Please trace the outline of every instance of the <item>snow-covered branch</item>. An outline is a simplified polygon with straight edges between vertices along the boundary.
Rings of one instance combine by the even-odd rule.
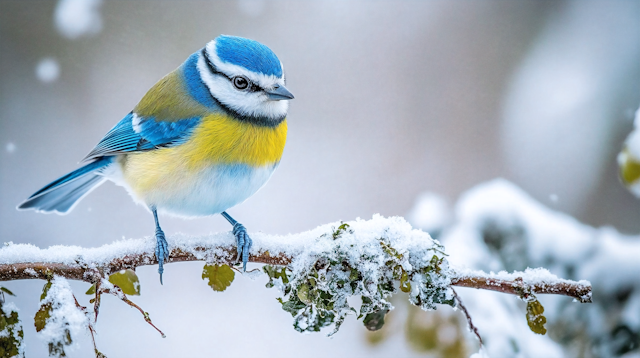
[[[549,275],[545,278],[536,278],[522,272],[517,272],[506,275],[504,272],[497,274],[492,273],[488,274],[481,271],[458,270],[452,269],[451,285],[494,291],[516,295],[521,295],[525,292],[537,294],[554,294],[572,297],[583,303],[591,303],[591,284],[585,281],[575,281],[559,279],[545,270],[542,271]],[[68,279],[77,280],[93,283],[101,277],[120,270],[133,269],[140,266],[155,265],[159,263],[152,250],[150,252],[126,254],[122,257],[118,257],[104,264],[83,261],[79,258],[75,263],[45,262],[24,262],[0,264],[0,281],[35,279],[47,280],[54,276],[61,276]],[[211,249],[203,246],[197,246],[189,250],[178,248],[171,250],[170,262],[205,261],[201,254]],[[291,263],[292,257],[282,254],[273,257],[267,250],[249,257],[249,262],[285,266]],[[215,247],[219,263],[233,264],[235,256],[235,246],[228,245]],[[134,240],[141,243],[148,240]],[[41,250],[46,256],[47,249]],[[526,282],[523,277],[531,277]]]
[[[282,308],[294,316],[294,328],[301,332],[312,332],[333,325],[330,335],[336,333],[348,315],[358,315],[368,330],[378,330],[383,326],[385,315],[393,308],[388,298],[399,290],[407,293],[410,302],[424,310],[435,310],[437,304],[459,307],[466,313],[470,327],[475,327],[452,286],[470,287],[513,294],[527,302],[527,320],[533,332],[545,334],[543,310],[535,294],[559,294],[573,297],[580,302],[591,302],[591,285],[585,281],[576,282],[560,279],[544,269],[528,269],[522,272],[487,273],[451,267],[444,247],[425,232],[414,229],[401,217],[386,218],[376,215],[373,219],[329,224],[298,234],[282,236],[252,233],[254,243],[249,261],[264,264],[263,270],[269,277],[268,287],[280,289]],[[58,304],[55,297],[59,296],[72,303],[73,294],[67,288],[66,279],[80,280],[94,284],[87,293],[95,295],[93,311],[97,320],[101,294],[113,294],[142,313],[145,320],[157,330],[144,310],[125,296],[140,294],[140,283],[135,272],[136,267],[158,264],[154,254],[155,239],[147,238],[123,240],[97,248],[85,248],[74,246],[53,246],[44,250],[32,245],[7,243],[0,250],[0,281],[23,279],[42,279],[48,281],[43,292],[43,304],[35,319],[39,322],[39,331],[48,327],[49,317],[64,317],[58,310],[73,311],[79,317],[90,316],[85,308]],[[176,235],[168,238],[171,251],[169,262],[206,261],[202,276],[215,291],[224,291],[233,281],[235,274],[231,268],[236,256],[234,237],[229,233],[219,233],[204,237],[191,237]],[[61,351],[72,342],[67,330],[56,330],[59,334],[50,340],[54,348]],[[363,301],[358,310],[347,300],[355,295]],[[80,326],[87,327],[92,333],[94,321],[78,320]],[[62,294],[51,297],[48,289],[53,284]],[[53,327],[65,320],[58,318]]]
[[[149,238],[124,240],[97,248],[54,246],[43,250],[32,245],[7,243],[0,251],[0,281],[24,279],[50,279],[53,275],[94,283],[101,278],[119,271],[157,263],[154,253],[154,239]],[[408,237],[419,236],[423,243],[414,247],[442,253],[443,248],[425,233],[409,228],[403,219],[375,217],[374,220],[353,222],[346,225],[339,223],[326,225],[314,230],[296,235],[278,236],[254,233],[254,246],[249,261],[261,264],[290,266],[300,254],[306,255],[318,249],[319,238],[326,237],[337,244],[339,236],[350,235],[357,238],[352,249],[355,253],[363,250],[374,241],[374,245],[380,245],[379,237],[383,237],[385,231],[402,227]],[[560,279],[543,269],[529,270],[523,272],[488,274],[483,272],[449,267],[447,277],[451,285],[496,291],[523,296],[527,294],[558,294],[572,297],[581,302],[591,302],[591,285],[585,281],[578,282]],[[220,233],[208,237],[190,238],[180,234],[170,238],[171,252],[169,262],[204,261],[222,264],[232,264],[236,255],[232,234]],[[353,227],[360,227],[359,233],[354,232]],[[408,257],[416,254],[408,250]],[[373,234],[366,238],[362,235]]]

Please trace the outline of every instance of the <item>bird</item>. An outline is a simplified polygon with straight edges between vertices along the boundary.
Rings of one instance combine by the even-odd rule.
[[[245,272],[252,242],[245,227],[225,212],[249,198],[267,183],[280,162],[287,138],[287,115],[289,103],[295,97],[285,86],[284,65],[269,47],[257,41],[236,36],[220,35],[190,56],[176,69],[165,76],[152,86],[135,107],[106,134],[81,162],[84,166],[63,176],[40,189],[19,205],[18,210],[34,210],[45,213],[68,214],[81,199],[107,180],[125,188],[135,202],[148,208],[155,221],[156,256],[161,285],[164,264],[170,253],[167,241],[158,219],[158,214],[185,217],[200,217],[220,214],[231,224],[237,247],[236,262],[241,262]]]

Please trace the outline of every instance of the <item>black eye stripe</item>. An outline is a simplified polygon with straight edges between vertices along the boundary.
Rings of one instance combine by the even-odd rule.
[[[235,87],[234,80],[236,78],[240,76],[230,77],[226,74],[218,70],[212,62],[206,52],[206,48],[203,48],[201,52],[203,57],[205,60],[207,66],[211,73],[217,75],[221,75],[228,79]],[[264,89],[253,82],[246,77],[242,76],[248,82],[248,86],[242,89],[249,88],[249,91],[252,92],[263,91]]]
[[[206,62],[207,66],[212,74],[219,74],[224,76],[231,80],[227,75],[217,70],[217,69],[213,64],[209,58],[206,52],[206,50],[204,47],[202,50],[202,55]]]

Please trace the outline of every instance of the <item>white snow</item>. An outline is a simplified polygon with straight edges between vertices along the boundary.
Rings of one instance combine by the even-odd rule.
[[[55,15],[54,15],[56,27],[62,35],[70,39],[76,39],[83,36],[90,35],[94,35],[100,32],[102,28],[102,20],[100,12],[100,8],[102,4],[102,0],[59,0],[55,10]]]
[[[9,329],[10,326],[7,323],[4,328],[0,333],[0,337],[2,340],[12,334],[14,339],[19,342],[18,347],[18,352],[17,357],[24,357],[25,353],[25,346],[23,338],[18,334],[21,329],[23,330],[22,320],[20,320],[13,327],[12,333]],[[2,302],[1,306],[5,316],[9,316],[13,312],[19,313],[20,310],[14,302]],[[3,297],[6,299],[7,297]]]
[[[569,297],[539,294],[538,298],[544,307],[548,330],[558,326],[567,343],[564,347],[550,338],[550,334],[539,336],[529,330],[521,303],[512,296],[487,291],[461,289],[457,290],[468,308],[473,320],[485,342],[486,353],[493,357],[511,356],[516,357],[574,357],[580,344],[589,344],[583,348],[598,352],[598,356],[612,356],[618,347],[611,338],[616,327],[624,325],[635,331],[640,330],[640,281],[637,276],[640,271],[640,237],[622,235],[611,227],[595,228],[582,224],[572,217],[546,208],[512,183],[501,178],[479,185],[463,194],[456,205],[454,223],[444,231],[440,238],[446,249],[451,267],[459,274],[483,275],[481,270],[505,279],[523,277],[524,281],[563,282],[557,276],[584,284],[593,283],[593,304],[574,304]],[[528,267],[543,267],[546,269],[532,269]]]
[[[484,349],[480,348],[481,349],[477,352],[472,354],[469,358],[489,358],[489,357]]]
[[[44,329],[37,333],[39,337],[48,342],[64,342],[68,330],[74,342],[69,347],[71,350],[77,346],[77,338],[79,334],[88,332],[88,327],[89,321],[87,315],[77,307],[71,288],[67,280],[59,276],[55,276],[45,298],[41,303],[43,304],[51,304],[52,308],[50,312],[50,316],[46,321]]]
[[[640,161],[640,108],[637,109],[635,118],[633,121],[633,130],[625,142],[625,146],[629,152],[636,160],[636,161]]]
[[[439,259],[443,257],[439,243],[423,231],[414,229],[403,218],[397,217],[385,218],[375,214],[373,220],[358,220],[347,222],[348,226],[337,239],[332,236],[341,223],[325,225],[298,236],[309,236],[303,251],[298,251],[289,267],[292,271],[290,278],[292,293],[307,282],[310,276],[316,277],[313,284],[316,290],[329,293],[332,297],[333,310],[336,315],[336,321],[341,321],[345,316],[356,312],[354,307],[350,306],[347,299],[352,296],[362,296],[370,300],[370,305],[361,307],[360,313],[364,315],[393,307],[386,299],[395,289],[386,285],[396,270],[405,270],[411,286],[408,300],[426,310],[433,310],[439,299],[452,300],[452,293],[449,288],[450,280],[447,262],[443,260],[439,273],[425,271],[434,257]],[[351,270],[356,270],[361,279],[350,280]],[[320,257],[326,264],[318,265]]]
[[[297,299],[303,294],[294,293],[304,284],[312,297],[322,297],[318,292],[322,291],[332,297],[329,310],[336,318],[336,329],[347,314],[355,312],[346,300],[351,296],[362,296],[368,298],[370,304],[360,311],[365,315],[379,310],[393,308],[386,298],[395,291],[393,277],[400,278],[402,274],[410,285],[409,300],[425,309],[435,309],[435,304],[452,298],[448,265],[439,243],[423,231],[414,229],[403,218],[397,217],[386,218],[375,214],[371,220],[358,219],[346,223],[340,222],[323,225],[303,233],[286,235],[249,234],[253,238],[252,254],[267,253],[272,256],[285,255],[293,258],[287,274],[292,288],[285,300],[309,303]],[[84,248],[76,246],[52,246],[43,250],[33,245],[6,243],[0,250],[0,264],[9,264],[23,262],[52,262],[93,267],[101,266],[126,255],[139,254],[151,259],[155,248],[155,238],[122,240],[97,248]],[[180,234],[167,236],[170,249],[180,249],[208,262],[215,262],[227,255],[227,250],[235,247],[235,239],[231,233],[218,233],[200,237],[190,237]],[[307,305],[313,312],[305,311],[312,319],[324,314],[313,305]],[[274,284],[284,295],[284,285],[275,280]],[[308,288],[308,278],[315,275],[313,288]],[[318,265],[319,260],[324,260],[325,264]]]
[[[623,168],[629,165],[640,163],[640,108],[635,112],[634,130],[630,133],[625,141],[622,151],[618,155],[617,159],[619,167]],[[632,182],[627,182],[623,180],[628,189],[636,196],[640,198],[640,180],[636,180]]]
[[[640,161],[640,130],[637,126],[628,136],[625,142],[625,146],[629,153],[636,161]]]
[[[451,216],[448,202],[442,196],[432,192],[426,192],[419,195],[413,208],[406,219],[415,227],[430,233],[436,232],[440,230],[451,222]]]
[[[36,67],[36,74],[39,80],[45,83],[50,83],[55,81],[59,77],[60,69],[59,65],[56,59],[50,57],[46,57],[41,60]]]
[[[463,278],[468,277],[484,277],[488,279],[492,279],[506,281],[512,281],[521,278],[523,283],[530,285],[534,284],[539,285],[555,285],[564,283],[571,284],[575,283],[575,282],[561,278],[551,273],[546,268],[528,268],[523,271],[515,271],[509,272],[505,271],[493,272],[487,273],[481,270],[474,270],[466,268],[454,268],[457,277]],[[576,283],[586,287],[592,285],[588,280],[580,280]]]
[[[80,262],[92,265],[102,265],[128,254],[154,254],[156,240],[154,236],[141,239],[124,239],[96,248],[85,248],[78,246],[55,245],[45,249],[29,244],[16,244],[7,241],[0,249],[0,264],[7,264],[27,262],[48,262],[74,265]],[[356,234],[345,233],[341,242],[355,245],[357,253],[362,252],[372,247],[379,248],[379,238],[385,236],[389,238],[392,246],[400,250],[429,249],[434,246],[428,233],[413,229],[403,218],[397,217],[386,218],[375,214],[371,220],[358,220],[347,222]],[[304,265],[302,251],[307,252],[304,256],[306,261],[314,253],[331,250],[334,242],[319,238],[341,225],[341,221],[323,225],[303,233],[284,235],[271,235],[259,232],[249,234],[253,240],[252,253],[268,252],[273,256],[283,253],[297,258],[295,265]],[[178,233],[167,237],[170,249],[178,248],[184,251],[191,252],[201,260],[212,260],[225,254],[221,247],[235,247],[235,239],[229,231],[197,237],[192,237]],[[197,247],[209,248],[209,252],[195,251]]]

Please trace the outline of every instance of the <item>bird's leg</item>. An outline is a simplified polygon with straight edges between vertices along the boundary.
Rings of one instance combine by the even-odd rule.
[[[167,259],[169,255],[168,244],[165,238],[165,235],[163,231],[160,227],[157,215],[157,211],[155,207],[151,208],[154,217],[156,228],[155,234],[157,242],[156,245],[155,254],[158,261],[159,265],[158,271],[160,276],[160,283],[163,284],[162,275],[164,270],[163,267],[163,262]]]
[[[248,261],[249,255],[250,250],[252,245],[252,241],[249,236],[245,227],[240,223],[233,219],[230,215],[225,212],[220,213],[233,227],[233,233],[235,237],[237,245],[237,256],[236,261],[238,262],[242,260],[243,267],[243,271],[246,271],[246,265]]]

